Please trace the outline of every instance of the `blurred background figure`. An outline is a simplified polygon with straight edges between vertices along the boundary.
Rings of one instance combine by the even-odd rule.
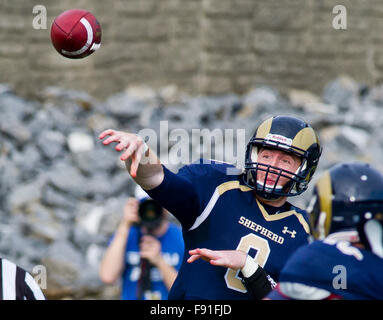
[[[169,213],[147,195],[141,188],[137,186],[135,198],[128,198],[124,208],[124,215],[102,259],[99,272],[101,280],[107,284],[113,284],[122,277],[122,283],[121,298],[125,300],[167,300],[168,293],[177,275],[183,256],[184,247],[181,229],[174,223],[169,221]]]

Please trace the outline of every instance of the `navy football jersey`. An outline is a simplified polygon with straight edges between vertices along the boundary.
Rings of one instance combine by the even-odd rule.
[[[322,241],[315,241],[309,245],[304,246],[298,249],[286,264],[281,273],[278,288],[269,294],[267,298],[274,299],[284,299],[288,298],[303,299],[327,299],[335,296],[342,299],[352,299],[356,300],[369,299],[383,299],[383,259],[374,254],[368,250],[356,248],[346,241],[337,241],[333,239],[326,239]]]
[[[239,172],[228,174],[227,170],[232,171],[236,168],[226,163],[211,162],[207,164],[201,162],[185,166],[176,175],[164,167],[165,176],[162,183],[154,189],[147,191],[149,195],[172,213],[180,222],[182,226],[185,245],[185,251],[182,265],[175,282],[169,294],[169,299],[251,299],[241,281],[239,271],[221,267],[213,266],[201,259],[189,264],[185,261],[190,257],[188,250],[198,248],[206,248],[214,250],[241,250],[249,253],[266,271],[274,280],[278,280],[280,271],[293,252],[299,247],[308,243],[309,227],[307,221],[306,212],[287,203],[281,208],[263,206],[256,198],[253,191],[242,182],[242,176]]]

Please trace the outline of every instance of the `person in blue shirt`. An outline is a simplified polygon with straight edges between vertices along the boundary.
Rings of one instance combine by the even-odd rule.
[[[254,297],[261,292],[267,299],[278,300],[288,300],[292,299],[307,300],[323,300],[340,299],[363,300],[383,300],[383,217],[383,175],[367,163],[339,163],[323,173],[314,188],[313,197],[309,208],[312,242],[297,249],[287,262],[281,272],[278,284],[270,285],[265,273],[259,273],[257,266],[243,251],[215,251],[204,248],[199,248],[189,251],[191,255],[187,262],[192,263],[201,258],[208,260],[212,265],[240,269],[243,274],[243,282]]]
[[[170,289],[176,277],[181,264],[184,248],[181,229],[177,224],[169,221],[169,213],[156,202],[148,197],[140,187],[136,189],[136,198],[129,198],[125,205],[123,218],[107,249],[101,262],[99,271],[101,280],[107,284],[112,284],[122,277],[121,299],[126,300],[166,300]]]
[[[133,178],[148,194],[176,217],[182,226],[185,248],[185,252],[181,268],[169,294],[169,299],[231,299],[252,299],[243,284],[238,270],[218,268],[200,259],[193,263],[187,263],[187,253],[194,248],[209,248],[213,250],[241,250],[247,252],[254,261],[276,280],[285,262],[296,249],[307,243],[309,228],[306,212],[287,202],[287,197],[298,195],[305,191],[316,169],[321,153],[320,143],[314,129],[301,119],[288,116],[278,116],[267,119],[261,123],[247,145],[244,170],[236,169],[233,165],[205,159],[183,167],[175,174],[162,165],[154,152],[148,148],[143,139],[135,134],[109,129],[98,135],[106,146],[116,141],[115,149],[123,154],[119,158],[125,162],[127,169]]]

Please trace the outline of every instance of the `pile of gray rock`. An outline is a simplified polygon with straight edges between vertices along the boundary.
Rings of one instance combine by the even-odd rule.
[[[178,91],[176,87],[171,86],[156,90],[145,87],[132,87],[101,102],[83,92],[73,91],[55,87],[47,88],[34,102],[18,97],[6,83],[0,86],[0,255],[13,261],[32,273],[36,266],[45,266],[47,274],[47,282],[44,292],[48,298],[103,299],[117,299],[119,284],[112,286],[103,286],[98,277],[98,265],[109,240],[122,216],[122,208],[127,197],[133,195],[135,186],[114,148],[103,146],[97,135],[105,129],[112,128],[134,132],[149,128],[158,134],[158,153],[167,152],[162,146],[168,149],[172,144],[161,144],[168,139],[167,133],[160,132],[160,121],[168,121],[169,130],[183,129],[190,135],[193,129],[245,129],[247,141],[259,123],[271,115],[294,115],[309,121],[318,132],[324,149],[318,172],[337,162],[345,160],[358,160],[367,161],[383,172],[383,133],[383,87],[378,86],[370,88],[347,77],[341,77],[331,82],[324,88],[322,97],[306,91],[292,90],[282,93],[270,87],[257,87],[242,96],[231,94],[220,96],[190,96]],[[189,139],[191,154],[200,153],[200,140]],[[310,192],[306,192],[301,198],[292,200],[296,204],[305,206]],[[216,148],[226,141],[213,141],[212,149]],[[237,150],[244,153],[245,145],[239,145]],[[181,165],[170,166],[174,171]]]

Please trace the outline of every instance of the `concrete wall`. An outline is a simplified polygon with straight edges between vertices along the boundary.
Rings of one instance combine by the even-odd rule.
[[[371,84],[380,80],[383,69],[383,1],[379,0],[145,0],[65,0],[0,0],[0,82],[11,83],[19,93],[29,95],[40,92],[45,86],[52,85],[84,90],[102,99],[131,85],[143,84],[158,88],[174,83],[183,90],[193,93],[216,93],[233,92],[242,93],[252,87],[265,84],[281,89],[293,87],[321,93],[324,85],[338,75],[346,73],[359,81]],[[100,50],[91,56],[81,60],[69,60],[58,55],[50,43],[50,26],[55,16],[68,8],[84,8],[95,14],[102,26],[102,45]],[[32,8],[38,4],[45,5],[48,15],[48,29],[36,31],[32,26],[33,17]],[[347,9],[347,30],[335,30],[331,24],[335,16],[332,12],[334,5],[343,4]]]

